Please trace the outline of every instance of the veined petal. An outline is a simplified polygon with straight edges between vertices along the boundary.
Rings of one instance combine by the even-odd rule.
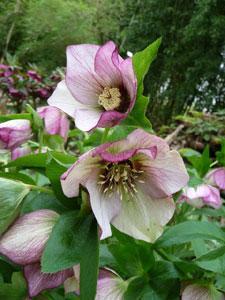
[[[225,190],[225,168],[221,168],[223,167],[214,169],[211,171],[206,175],[206,179],[208,180],[210,184],[214,185],[223,190],[224,188]]]
[[[47,209],[43,209],[30,213],[24,215],[18,219],[0,239],[0,253],[4,255],[17,264],[25,265],[39,261],[46,243],[53,228],[59,216],[56,212]]]
[[[89,131],[96,127],[98,123],[102,113],[97,109],[91,108],[93,109],[77,109],[75,113],[75,121],[76,127],[83,131]]]
[[[66,83],[70,91],[77,101],[86,105],[92,105],[96,106],[98,102],[98,98],[102,91],[103,87],[94,69],[94,62],[96,54],[99,48],[100,47],[96,45],[85,44],[81,45],[74,45],[67,47],[67,62]]]
[[[161,154],[159,153],[156,158],[157,159],[146,161],[148,160],[143,160],[143,170],[145,170],[143,177],[146,183],[143,188],[151,197],[158,198],[169,196],[178,191],[186,185],[189,179],[185,166],[181,157],[177,151],[172,150]]]
[[[175,206],[172,198],[169,197],[164,199],[155,199],[151,198],[149,194],[144,193],[142,190],[143,186],[141,184],[138,188],[138,192],[132,197],[128,194],[124,194],[124,197],[121,203],[122,206],[118,215],[113,219],[111,223],[119,230],[137,239],[143,240],[147,242],[153,243],[163,232],[163,226],[169,222],[173,215],[175,210]]]
[[[67,87],[67,86],[64,80],[62,80],[57,86],[55,90],[51,96],[48,100],[48,104],[51,106],[57,107],[73,118],[74,118],[76,109],[85,108],[85,106],[78,102],[72,95]]]
[[[130,101],[129,107],[128,111],[130,112],[132,109],[135,103],[137,90],[137,80],[134,71],[131,58],[127,58],[127,59],[120,63],[120,68],[122,76],[122,79],[125,87],[128,92]]]
[[[224,298],[223,294],[218,292],[215,288],[204,286],[203,286],[196,284],[191,284],[186,287],[182,293],[181,299],[184,300],[213,300],[211,299],[223,300]],[[214,293],[214,297],[213,295]]]
[[[37,111],[40,116],[40,117],[44,119],[45,127],[46,131],[50,134],[53,135],[58,133],[60,129],[60,125],[61,117],[62,112],[57,108],[49,106],[45,107],[41,107],[37,109]]]
[[[60,130],[59,134],[65,139],[63,140],[67,140],[69,130],[70,124],[68,119],[66,115],[64,114],[62,115],[61,116],[60,126]]]
[[[95,180],[89,179],[86,183],[85,185],[89,193],[90,197],[90,201],[92,209],[93,212],[102,231],[101,239],[107,238],[108,237],[112,235],[110,223],[114,217],[118,214],[121,208],[121,204],[118,193],[114,192],[110,195],[105,195],[104,191],[102,192],[101,193],[98,184]]]
[[[117,87],[121,85],[122,81],[122,77],[119,68],[117,67],[119,59],[118,56],[119,55],[117,47],[112,41],[110,41],[99,47],[96,53],[95,60],[94,65],[95,63],[95,71],[103,81],[104,82],[104,86],[113,87]],[[113,62],[115,61],[116,63]]]
[[[24,274],[28,284],[29,295],[30,297],[34,297],[36,296],[44,290],[49,289],[55,288],[59,286],[65,282],[65,280],[73,275],[73,270],[71,269],[64,270],[59,272],[50,274],[44,273],[41,272],[41,270],[40,263],[34,263],[36,264],[31,264],[24,267]]]
[[[91,150],[81,156],[61,177],[61,183],[64,194],[68,197],[73,197],[78,196],[79,192],[79,188],[80,184],[85,185],[86,182],[90,176],[94,176],[96,172],[97,168],[98,170],[100,166],[100,161],[99,157],[93,157],[92,154],[93,151]]]
[[[127,114],[126,113],[122,113],[115,111],[106,111],[101,113],[101,116],[97,125],[97,127],[102,127],[102,128],[115,126],[116,125],[120,123],[125,117],[126,119]]]

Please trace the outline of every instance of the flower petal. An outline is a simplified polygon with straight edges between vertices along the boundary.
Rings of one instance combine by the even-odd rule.
[[[169,196],[178,191],[186,185],[189,179],[185,166],[182,159],[180,155],[177,151],[172,150],[164,153],[159,153],[156,158],[157,159],[151,160],[143,160],[143,169],[145,172],[143,175],[143,179],[146,183],[143,188],[151,197],[158,198]]]
[[[57,86],[55,90],[51,96],[48,100],[48,104],[51,106],[57,107],[73,118],[74,118],[75,114],[75,110],[81,108],[85,108],[85,106],[84,106],[77,101],[75,99],[70,92],[66,85],[65,81],[63,79]]]
[[[225,189],[225,168],[220,168],[214,173],[214,177],[216,185],[221,189]]]
[[[98,98],[102,91],[103,87],[98,76],[95,72],[94,67],[94,62],[96,54],[99,48],[100,47],[96,45],[85,44],[81,45],[74,45],[67,47],[67,62],[66,83],[70,91],[77,101],[86,105],[98,106]]]
[[[201,286],[196,284],[191,284],[186,287],[182,293],[182,295],[181,299],[184,300],[212,300],[212,294],[209,287],[205,286]],[[216,299],[220,300],[224,299],[223,295],[221,294],[222,295],[218,298]]]
[[[121,73],[118,67],[117,67],[119,59],[118,56],[119,55],[117,47],[114,42],[110,41],[108,41],[103,45],[99,47],[96,53],[94,65],[95,65],[95,71],[103,81],[104,82],[104,86],[113,87],[118,87],[120,86],[122,82],[122,78]]]
[[[203,202],[208,205],[212,206],[212,207],[217,209],[221,207],[222,203],[222,199],[221,199],[219,190],[216,188],[209,185],[208,184],[209,193],[208,195],[203,197]]]
[[[53,227],[57,220],[59,215],[55,212],[47,209],[43,209],[30,213],[24,215],[17,220],[8,231],[4,234],[0,240],[0,253],[1,253],[17,264],[25,265],[39,261],[42,253]]]
[[[91,150],[81,156],[61,177],[61,183],[64,194],[68,197],[74,197],[78,196],[79,192],[79,188],[80,184],[85,185],[86,182],[91,175],[95,174],[95,172],[100,166],[98,157],[92,157],[92,150]]]
[[[77,128],[83,131],[89,131],[95,128],[97,125],[101,117],[101,113],[99,110],[95,109],[77,109],[75,113],[75,123]]]
[[[111,223],[119,230],[137,239],[143,240],[147,242],[153,243],[163,232],[163,226],[171,219],[173,215],[175,210],[175,206],[172,198],[158,199],[153,199],[147,194],[142,191],[143,186],[140,185],[137,192],[133,198],[128,194],[124,194],[124,198],[122,201],[122,206],[118,215],[113,219]]]
[[[127,114],[118,112],[116,111],[106,111],[101,113],[101,116],[97,125],[97,127],[101,127],[103,128],[108,127],[112,127],[118,124],[125,118],[126,118]]]
[[[64,270],[56,273],[51,274],[43,273],[41,271],[40,263],[34,263],[36,264],[31,264],[24,267],[24,274],[28,284],[29,295],[30,297],[34,297],[36,296],[44,290],[49,289],[55,288],[59,286],[64,283],[65,280],[73,275],[73,270],[71,269]]]
[[[112,195],[105,195],[104,192],[100,192],[99,188],[96,181],[97,180],[89,179],[86,183],[85,185],[89,193],[92,210],[102,231],[101,239],[107,238],[108,237],[112,235],[110,223],[113,218],[119,213],[121,205],[120,201],[119,196],[116,192],[112,193]]]
[[[122,76],[122,79],[125,87],[128,92],[130,101],[129,107],[128,111],[130,112],[132,109],[135,103],[137,90],[137,80],[134,71],[131,58],[128,58],[121,63],[120,64],[120,68]]]
[[[44,106],[46,107],[41,107],[37,109],[37,111],[40,116],[40,117],[44,119],[45,126],[46,132],[52,135],[56,134],[59,132],[60,128],[61,115],[62,113],[58,108],[49,106]]]

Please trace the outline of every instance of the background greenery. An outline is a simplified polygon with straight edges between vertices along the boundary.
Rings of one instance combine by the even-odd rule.
[[[145,93],[150,95],[151,100],[148,113],[154,126],[169,123],[172,117],[193,108],[200,110],[216,111],[225,107],[224,91],[225,93],[225,9],[224,0],[94,0],[0,0],[0,57],[5,60],[11,53],[10,60],[23,65],[34,63],[45,72],[49,73],[58,67],[65,66],[66,61],[65,52],[66,46],[70,44],[87,43],[96,43],[100,44],[110,39],[114,40],[120,47],[121,54],[125,56],[127,51],[135,52],[140,50],[159,37],[163,38],[157,59],[153,64],[145,83],[146,88]]]

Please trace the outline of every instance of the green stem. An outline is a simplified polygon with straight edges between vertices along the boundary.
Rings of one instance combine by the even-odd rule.
[[[53,194],[53,190],[51,190],[51,189],[39,186],[31,185],[27,185],[31,190],[35,190],[46,193],[51,194]]]
[[[86,191],[82,190],[81,193],[82,203],[81,205],[80,216],[83,216],[89,214],[90,210],[91,212],[89,197],[88,193]]]
[[[101,144],[105,142],[107,137],[110,130],[110,128],[105,128],[105,129],[102,136],[101,140]]]
[[[40,129],[38,134],[39,138],[39,151],[37,152],[41,153],[42,152],[43,140],[43,133],[42,129]]]

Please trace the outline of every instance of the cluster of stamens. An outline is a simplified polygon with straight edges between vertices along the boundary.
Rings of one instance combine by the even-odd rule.
[[[115,88],[105,87],[103,91],[99,96],[98,103],[102,106],[103,106],[106,111],[118,109],[120,107],[121,101],[121,94],[119,89],[117,88]]]
[[[108,194],[109,197],[117,191],[120,196],[120,198],[122,201],[124,193],[129,193],[129,196],[133,196],[137,193],[136,184],[137,182],[144,183],[144,182],[141,178],[141,174],[145,171],[139,170],[133,166],[132,162],[128,160],[129,161],[117,163],[109,163],[104,166],[103,170],[99,176],[98,184],[104,194]]]

